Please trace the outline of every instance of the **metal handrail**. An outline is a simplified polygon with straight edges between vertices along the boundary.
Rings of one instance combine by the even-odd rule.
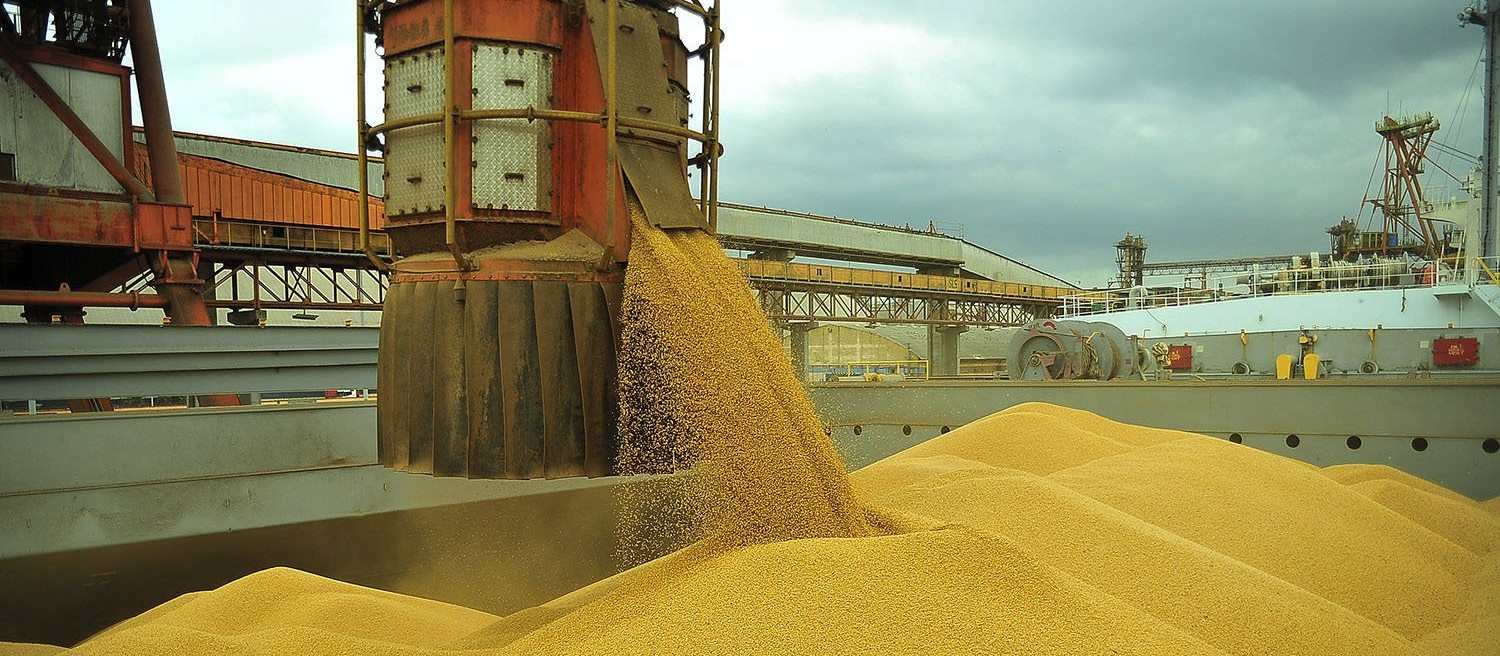
[[[926,360],[915,359],[908,360],[868,361],[843,363],[830,366],[835,370],[841,367],[845,369],[845,376],[854,376],[853,369],[857,367],[861,368],[862,374],[867,376],[872,373],[871,368],[890,367],[894,369],[896,374],[915,378],[930,379],[931,371],[930,363]],[[909,373],[916,368],[921,368],[921,374]],[[903,368],[907,369],[907,373],[900,373]]]
[[[1324,293],[1339,291],[1365,291],[1430,287],[1463,281],[1464,272],[1460,269],[1431,263],[1435,268],[1420,272],[1413,271],[1364,273],[1359,265],[1348,267],[1332,266],[1276,269],[1269,271],[1250,271],[1207,278],[1203,288],[1175,288],[1166,293],[1132,295],[1129,289],[1101,290],[1063,296],[1060,317],[1068,317],[1124,309],[1168,307],[1242,298]],[[1399,280],[1402,275],[1415,275],[1415,282],[1403,283]],[[1268,292],[1263,290],[1267,285],[1273,289]],[[1102,304],[1104,309],[1095,309],[1097,304]]]
[[[444,23],[443,28],[444,58],[444,73],[443,142],[445,161],[445,201],[444,206],[445,244],[459,270],[467,270],[471,268],[458,241],[456,222],[456,207],[455,170],[457,163],[454,145],[456,132],[458,108],[455,104],[456,56],[455,49],[454,0],[443,0]]]
[[[1500,257],[1482,258],[1476,257],[1472,260],[1486,273],[1492,284],[1500,287],[1500,279],[1495,272],[1485,261],[1485,259],[1493,259],[1500,263]]]
[[[357,0],[357,104],[361,247],[383,272],[389,268],[369,247],[368,148],[372,138],[400,129],[443,123],[446,162],[445,243],[460,270],[468,269],[456,231],[453,135],[457,122],[481,120],[571,121],[600,124],[606,131],[606,226],[607,232],[606,257],[612,258],[616,247],[616,187],[618,138],[621,128],[689,139],[701,143],[703,154],[697,165],[703,173],[699,200],[710,231],[717,231],[718,205],[718,162],[723,150],[719,137],[721,15],[718,1],[708,8],[696,0],[666,0],[705,21],[705,42],[697,52],[706,58],[704,72],[707,100],[700,131],[656,121],[619,116],[617,78],[618,5],[606,1],[606,107],[599,113],[530,107],[460,110],[452,100],[454,72],[453,42],[454,38],[453,0],[444,0],[444,45],[445,107],[443,113],[419,115],[388,121],[376,126],[368,126],[365,94],[365,17],[369,9],[385,0]]]
[[[356,5],[356,29],[357,51],[356,82],[358,144],[356,148],[356,158],[358,169],[359,227],[359,248],[380,272],[387,272],[390,268],[375,252],[371,244],[370,233],[370,211],[368,187],[368,162],[369,127],[366,123],[366,97],[365,80],[366,74],[365,29],[365,16],[373,0],[357,0]]]
[[[605,112],[606,148],[605,167],[606,239],[605,248],[597,267],[602,270],[614,262],[616,247],[617,209],[616,205],[618,162],[618,91],[617,87],[618,65],[618,3],[613,0],[605,0],[607,33],[606,44],[607,61],[606,66],[606,105]]]
[[[543,109],[529,106],[522,108],[501,108],[458,111],[458,117],[462,120],[523,119],[529,122],[537,120],[607,123],[608,114],[565,110]],[[686,138],[706,143],[711,137],[702,132],[651,120],[626,117],[617,117],[617,124],[623,128],[648,131]],[[402,129],[440,123],[445,119],[442,114],[424,114],[391,121],[369,128],[368,135],[375,136]]]

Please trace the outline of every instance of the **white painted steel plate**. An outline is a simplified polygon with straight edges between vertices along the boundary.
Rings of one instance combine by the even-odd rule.
[[[476,208],[536,211],[551,211],[551,130],[549,122],[511,119],[488,119],[475,122],[473,128],[473,202]],[[512,44],[482,44],[474,47],[473,109],[494,109],[551,108],[554,55],[549,51]]]
[[[410,214],[444,211],[446,195],[446,168],[442,124],[431,124],[395,130],[386,135],[385,184],[388,216],[396,217]],[[443,71],[443,47],[434,47],[386,60],[386,121],[392,121],[428,114],[441,114],[445,83]]]

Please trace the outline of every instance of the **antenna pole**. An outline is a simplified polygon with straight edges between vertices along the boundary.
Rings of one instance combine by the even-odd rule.
[[[1482,163],[1482,196],[1480,224],[1480,255],[1487,258],[1497,256],[1497,197],[1500,193],[1500,184],[1496,183],[1497,165],[1500,161],[1500,137],[1497,133],[1496,123],[1500,102],[1500,82],[1497,78],[1497,56],[1500,52],[1500,30],[1496,20],[1500,13],[1500,0],[1486,0],[1484,10],[1471,7],[1459,15],[1462,23],[1480,25],[1484,30],[1486,51],[1484,109],[1484,151]]]

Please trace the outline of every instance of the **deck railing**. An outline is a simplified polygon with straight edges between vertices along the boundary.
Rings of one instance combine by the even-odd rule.
[[[1263,271],[1259,269],[1205,278],[1203,287],[1160,289],[1142,287],[1091,291],[1062,297],[1061,317],[1067,317],[1130,309],[1144,309],[1196,304],[1242,298],[1357,290],[1404,289],[1459,283],[1473,284],[1487,272],[1500,271],[1500,265],[1494,257],[1418,265],[1396,262],[1365,264],[1336,262],[1329,264]],[[1500,284],[1499,275],[1494,283]]]

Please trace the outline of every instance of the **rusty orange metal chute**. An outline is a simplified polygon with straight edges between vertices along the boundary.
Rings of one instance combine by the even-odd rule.
[[[629,250],[628,206],[634,202],[659,228],[710,229],[716,221],[718,9],[687,0],[417,0],[357,3],[360,29],[359,57],[361,173],[365,148],[385,151],[386,230],[398,254],[385,304],[379,362],[379,457],[385,465],[411,472],[477,478],[524,478],[609,475],[614,469],[616,405],[615,353],[620,291]],[[377,34],[385,67],[385,123],[368,126],[363,95],[366,32]],[[689,127],[689,59],[703,58],[705,98],[701,129]],[[703,20],[704,46],[690,52],[679,35],[679,14]],[[688,190],[688,166],[700,169],[700,204]],[[362,211],[362,234],[368,235],[368,208]]]

